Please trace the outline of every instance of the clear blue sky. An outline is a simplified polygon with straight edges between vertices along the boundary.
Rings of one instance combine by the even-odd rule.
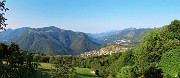
[[[95,33],[112,30],[120,30],[126,28],[132,27],[139,28],[146,28],[161,27],[161,26],[169,24],[172,20],[176,19],[180,19],[180,0],[6,0],[6,6],[10,9],[6,14],[7,19],[8,19],[7,23],[9,24],[8,27],[9,28],[31,27],[35,28],[40,27],[54,26],[65,29],[69,29],[69,30],[85,32]]]

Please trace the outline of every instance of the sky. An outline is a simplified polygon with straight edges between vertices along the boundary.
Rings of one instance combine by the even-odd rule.
[[[121,30],[127,28],[133,27],[134,28],[148,28],[161,27],[168,24],[175,19],[180,20],[180,0],[6,0],[6,7],[10,9],[6,14],[5,16],[8,20],[7,21],[8,25],[7,28],[11,28],[13,29],[17,28],[26,27],[38,28],[50,26],[55,26],[59,28],[70,30],[83,32],[90,33],[98,33],[113,30]]]

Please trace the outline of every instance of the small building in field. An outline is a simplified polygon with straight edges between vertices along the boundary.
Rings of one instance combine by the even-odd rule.
[[[90,73],[95,74],[97,73],[97,70],[96,69],[92,69],[91,68]]]

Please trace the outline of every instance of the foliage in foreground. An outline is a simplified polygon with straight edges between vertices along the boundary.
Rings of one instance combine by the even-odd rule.
[[[180,52],[177,47],[180,46],[180,25],[180,21],[176,20],[171,23],[171,24],[160,29],[154,29],[154,31],[151,31],[144,36],[142,38],[140,41],[141,43],[137,47],[133,49],[131,55],[132,55],[131,59],[134,64],[126,64],[133,67],[132,72],[133,74],[134,72],[136,77],[154,78],[158,78],[167,77],[168,74],[168,78],[175,78],[173,77],[179,78],[177,77],[179,74],[180,70],[176,70],[179,68],[173,65],[175,65],[179,66],[180,64],[180,63],[177,58],[179,58],[180,56],[177,55],[180,53]],[[173,50],[174,54],[173,52],[174,55],[169,55],[169,51],[172,52]],[[119,64],[122,64],[123,62],[122,58],[121,61]],[[173,75],[169,72],[171,72],[176,75]],[[166,71],[169,70],[171,71]],[[121,72],[120,70],[119,72]],[[172,66],[169,66],[170,65]]]
[[[7,1],[4,0],[2,1],[0,1],[0,30],[7,30],[4,28],[8,25],[5,23],[7,19],[4,17],[6,11],[9,10],[9,9],[5,7],[5,2]]]
[[[171,77],[178,77],[176,78],[180,77],[180,47],[176,48],[178,49],[174,49],[163,54],[160,62],[160,68],[162,68],[162,70],[164,73],[165,77],[168,77],[166,78]]]
[[[5,45],[4,43],[0,43],[0,77],[3,78],[20,78],[18,77],[27,78],[31,78],[36,76],[36,70],[38,65],[37,63],[33,63],[32,60],[34,59],[32,59],[33,57],[31,53],[28,53],[24,51],[20,50],[19,46],[14,43],[13,43],[9,46]]]

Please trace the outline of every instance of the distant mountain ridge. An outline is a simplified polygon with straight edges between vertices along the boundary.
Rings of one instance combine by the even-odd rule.
[[[95,34],[88,34],[90,33],[86,34],[89,35],[91,37],[97,39],[95,40],[94,41],[103,45],[106,44],[112,44],[119,40],[127,40],[131,42],[131,43],[135,43],[138,42],[138,41],[142,35],[143,35],[148,31],[146,30],[150,30],[152,29],[144,28],[137,29],[135,28],[126,28],[128,29],[118,30],[117,30],[106,32]]]
[[[88,35],[85,34],[81,32],[74,32],[70,30],[65,30],[52,26],[48,27],[40,28],[29,28],[27,27],[15,29],[16,30],[9,29],[0,33],[1,38],[0,39],[1,42],[5,42],[9,43],[12,42],[16,42],[22,49],[27,50],[32,52],[36,52],[52,54],[77,54],[93,50],[99,49],[101,45],[95,42],[90,39],[89,39]]]

